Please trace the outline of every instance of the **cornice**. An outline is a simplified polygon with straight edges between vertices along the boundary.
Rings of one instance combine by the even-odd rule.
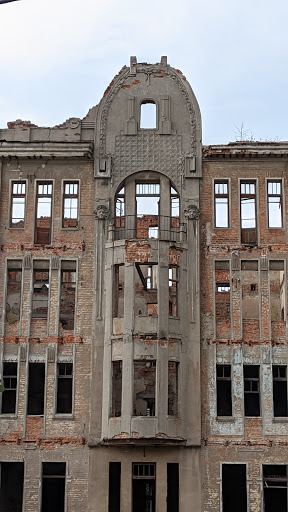
[[[35,159],[39,158],[52,159],[58,158],[62,159],[77,158],[93,159],[93,143],[71,143],[67,142],[61,143],[46,143],[28,142],[30,143],[22,142],[0,142],[0,157],[12,159],[13,158],[19,159],[20,158]]]

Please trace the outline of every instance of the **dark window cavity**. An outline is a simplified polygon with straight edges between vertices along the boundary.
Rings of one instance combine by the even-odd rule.
[[[256,215],[256,181],[241,181],[240,186],[240,200],[241,222],[241,243],[249,245],[257,245]]]
[[[278,366],[274,365],[272,368],[273,372],[273,397],[274,417],[288,417],[287,398],[287,366]]]
[[[245,260],[241,262],[241,273],[242,295],[242,314],[243,336],[243,340],[260,339],[259,312],[259,308],[260,300],[258,280],[258,262],[251,260]]]
[[[121,494],[121,462],[109,462],[109,499],[108,512],[120,512]]]
[[[176,266],[170,265],[169,268],[169,275],[168,273],[169,279],[169,316],[177,317],[178,315],[178,267]]]
[[[63,210],[63,228],[78,228],[79,212],[79,182],[66,182],[65,180],[64,185]]]
[[[264,500],[264,506],[265,512],[287,512],[288,508],[287,493],[287,465],[263,465],[263,478]]]
[[[229,184],[227,180],[222,181],[214,181],[214,201],[215,223],[215,228],[229,228]]]
[[[74,330],[75,316],[75,308],[76,286],[76,261],[61,261],[61,279],[60,300],[59,319],[61,326],[64,330]]]
[[[20,320],[21,302],[22,273],[22,262],[18,261],[8,260],[7,279],[6,307],[6,322],[9,324],[13,324]]]
[[[167,512],[179,512],[179,463],[167,463]]]
[[[156,472],[156,463],[133,463],[132,476],[132,501],[133,503],[132,508],[132,512],[155,512],[155,494]]]
[[[26,203],[26,182],[16,181],[12,182],[11,204],[10,227],[13,228],[25,228]]]
[[[44,462],[42,465],[42,503],[41,512],[64,512],[65,506],[65,486],[66,462]]]
[[[151,316],[156,317],[158,314],[158,265],[154,264],[149,265],[145,264],[135,263],[135,307],[136,315],[141,316]]]
[[[122,318],[124,315],[124,276],[125,268],[123,264],[114,265],[114,279],[113,302],[113,317],[115,318],[117,317]]]
[[[268,211],[268,228],[283,228],[282,207],[282,180],[267,180],[267,189]]]
[[[244,404],[245,416],[257,417],[260,416],[260,393],[259,370],[259,366],[253,365],[244,366]]]
[[[173,231],[173,228],[178,228],[180,225],[180,200],[178,192],[171,186],[170,189],[171,210],[171,228]]]
[[[112,417],[121,417],[122,393],[122,361],[112,361],[112,408],[111,413]]]
[[[44,415],[44,403],[45,381],[45,363],[29,363],[29,372],[28,395],[28,400],[27,415]]]
[[[231,365],[217,365],[216,368],[217,393],[217,416],[232,416],[232,395],[231,372]]]
[[[16,410],[17,388],[17,362],[4,362],[3,367],[3,383],[5,390],[2,394],[2,407],[1,414],[15,414]]]
[[[36,220],[35,239],[35,243],[44,245],[51,243],[52,211],[52,198],[53,186],[52,182],[46,182],[37,182],[36,199]]]
[[[134,416],[155,416],[155,395],[156,373],[156,361],[150,360],[144,361],[135,361],[134,364],[134,405],[133,403]]]
[[[68,414],[72,413],[72,407],[73,385],[73,363],[58,363],[57,367],[58,371],[57,378],[57,400],[56,413],[61,414]]]
[[[47,319],[48,315],[48,309],[49,287],[49,270],[46,263],[42,262],[41,269],[34,266],[33,275],[33,295],[32,314],[32,318],[38,318]],[[37,265],[37,262],[34,263]],[[42,267],[46,266],[46,268]]]
[[[143,129],[154,129],[157,127],[156,122],[156,104],[151,100],[146,100],[141,103],[140,122],[140,128]]]
[[[2,462],[0,465],[1,476],[0,497],[0,508],[1,512],[22,512],[23,502],[23,493],[24,471],[24,462]]]
[[[169,361],[168,366],[168,416],[178,416],[178,373],[179,363],[174,361]]]
[[[247,495],[246,472],[246,464],[222,464],[222,512],[247,512]]]
[[[229,339],[231,335],[231,302],[230,279],[230,270],[229,261],[222,261],[218,260],[220,261],[215,261],[215,309],[216,331],[216,339]]]

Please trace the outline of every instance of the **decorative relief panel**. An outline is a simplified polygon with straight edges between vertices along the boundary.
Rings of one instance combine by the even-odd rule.
[[[113,175],[115,179],[115,184],[118,184],[129,174],[145,170],[151,170],[164,173],[169,176],[172,181],[179,186],[182,172],[181,135],[160,135],[152,131],[145,130],[145,133],[140,133],[135,137],[128,137],[124,135],[115,136],[115,152],[113,160]]]

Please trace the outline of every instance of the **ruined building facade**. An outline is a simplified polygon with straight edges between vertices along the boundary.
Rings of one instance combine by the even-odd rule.
[[[286,260],[287,248],[285,193],[288,144],[240,143],[202,148],[200,110],[186,78],[163,57],[158,64],[137,63],[136,57],[115,76],[98,106],[92,108],[83,120],[72,118],[59,126],[43,129],[23,120],[8,124],[8,129],[0,130],[1,178],[0,228],[1,244],[0,330],[0,368],[5,390],[1,395],[0,430],[0,510],[4,512],[74,512],[130,512],[287,511],[287,347],[286,336],[287,300]]]

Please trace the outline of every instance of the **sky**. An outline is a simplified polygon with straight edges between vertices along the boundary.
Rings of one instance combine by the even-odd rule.
[[[239,3],[232,0],[148,0],[141,2],[125,0],[20,0],[0,5],[0,128],[5,128],[8,121],[19,119],[28,120],[40,126],[56,126],[71,117],[83,118],[92,106],[99,103],[106,88],[114,76],[125,65],[129,66],[130,55],[136,55],[138,62],[158,63],[162,55],[168,55],[168,64],[182,71],[189,81],[199,103],[202,115],[203,144],[224,144],[235,141],[242,134],[242,138],[266,141],[288,141],[288,68],[287,64],[288,42],[288,0],[243,0]]]

